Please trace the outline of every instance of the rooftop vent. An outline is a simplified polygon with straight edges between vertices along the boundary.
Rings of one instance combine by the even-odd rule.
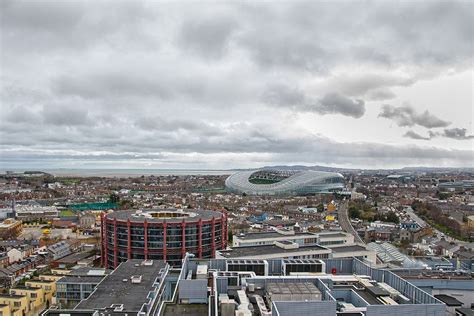
[[[124,307],[123,304],[113,304],[109,307],[113,308],[114,312],[118,312],[123,311]]]
[[[276,246],[283,249],[297,249],[299,248],[299,244],[290,241],[284,240],[282,241],[275,241],[274,244]]]
[[[141,283],[142,279],[142,275],[134,275],[136,276],[131,276],[131,283],[133,284],[137,284]]]

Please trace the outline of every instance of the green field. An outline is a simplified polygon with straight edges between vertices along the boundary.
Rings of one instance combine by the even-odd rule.
[[[249,182],[255,184],[271,184],[276,183],[281,181],[279,180],[267,179],[259,178],[249,178]]]
[[[60,214],[60,217],[74,216],[77,214],[71,210],[65,209],[67,210],[61,210],[59,216]]]

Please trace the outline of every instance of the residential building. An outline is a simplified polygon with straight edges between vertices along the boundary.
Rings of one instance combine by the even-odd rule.
[[[29,315],[31,310],[30,311],[29,305],[30,307],[29,301],[27,297],[23,295],[7,294],[0,294],[0,304],[7,305],[9,308],[10,312],[11,313],[6,315],[11,315]]]
[[[47,251],[49,252],[50,256],[53,260],[57,260],[71,254],[71,248],[69,243],[65,241],[61,241],[59,242],[54,244],[47,247]]]
[[[49,303],[45,300],[46,296],[44,291],[42,288],[26,287],[16,287],[9,290],[10,294],[15,295],[21,295],[27,297],[28,301],[28,310],[35,314],[37,314],[45,308],[49,307]]]
[[[57,282],[56,295],[56,299],[57,305],[61,308],[70,308],[75,306],[82,300],[88,298],[95,288],[103,279],[108,274],[108,270],[93,268],[79,268],[81,269],[74,270],[69,274],[60,278]]]
[[[9,218],[4,220],[4,221],[0,223],[0,238],[3,239],[13,239],[17,237],[21,232],[23,227],[22,226],[22,221],[13,219],[14,218]]]

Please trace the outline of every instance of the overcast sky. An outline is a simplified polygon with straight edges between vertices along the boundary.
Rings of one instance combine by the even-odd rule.
[[[0,168],[237,168],[279,164],[295,164],[377,168],[412,166],[474,167],[473,92],[474,1],[351,1],[207,2],[73,1],[5,1],[1,2],[1,51]]]

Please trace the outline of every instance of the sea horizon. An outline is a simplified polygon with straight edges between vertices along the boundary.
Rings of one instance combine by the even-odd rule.
[[[167,169],[123,168],[124,169],[118,168],[44,168],[40,169],[36,168],[37,169],[1,169],[2,174],[8,171],[18,172],[33,171],[39,171],[48,173],[56,176],[75,177],[73,176],[88,177],[96,176],[101,177],[121,177],[146,176],[156,175],[159,176],[169,176],[174,175],[178,176],[195,175],[229,175],[237,171],[237,169],[219,170],[221,169],[187,169],[173,168]]]

